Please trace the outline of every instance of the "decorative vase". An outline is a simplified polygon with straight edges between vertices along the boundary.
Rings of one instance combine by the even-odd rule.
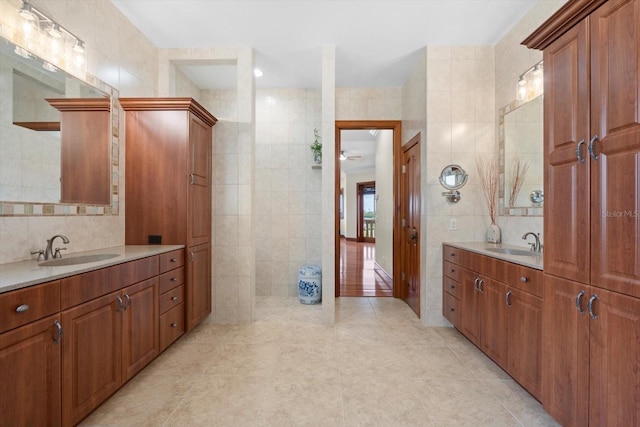
[[[299,301],[303,304],[317,304],[321,302],[322,285],[321,284],[321,267],[313,265],[305,265],[299,270],[298,283],[298,287]]]
[[[313,156],[315,163],[319,165],[322,164],[322,153],[320,152],[315,152],[314,151]]]
[[[501,230],[499,226],[495,223],[493,223],[488,227],[486,236],[487,238],[487,242],[494,243],[500,243],[501,241]]]

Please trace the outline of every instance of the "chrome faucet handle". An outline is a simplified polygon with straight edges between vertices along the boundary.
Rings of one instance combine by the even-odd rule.
[[[40,250],[31,252],[29,253],[33,255],[37,254],[38,255],[36,261],[40,261],[45,259],[45,251],[43,250]]]
[[[65,247],[61,248],[56,248],[54,253],[53,258],[62,258],[60,251],[65,250],[67,250],[67,248]]]

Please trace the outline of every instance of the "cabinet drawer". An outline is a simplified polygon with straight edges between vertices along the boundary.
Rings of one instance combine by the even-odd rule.
[[[179,305],[170,310],[166,313],[160,316],[160,350],[162,351],[165,349],[184,333],[185,328],[184,321],[184,304],[179,304]]]
[[[161,315],[180,304],[184,302],[184,285],[179,286],[166,292],[160,295],[159,309]]]
[[[443,248],[443,260],[451,262],[462,266],[462,250],[460,249],[445,245]]]
[[[459,282],[452,279],[448,277],[444,277],[443,282],[443,290],[456,298],[460,299],[461,297],[461,285]]]
[[[40,319],[60,311],[60,281],[55,281],[26,288],[0,294],[0,333],[4,332]]]
[[[460,300],[454,297],[446,291],[443,295],[443,314],[444,316],[454,327],[459,328],[460,318]]]
[[[171,252],[165,253],[160,255],[160,273],[163,273],[173,269],[175,269],[184,265],[184,250],[177,250]]]
[[[159,292],[162,294],[184,283],[184,268],[182,267],[165,273],[160,276],[160,288]]]
[[[459,282],[461,281],[462,267],[459,266],[450,262],[445,261],[443,265],[443,275],[452,279]]]
[[[515,264],[509,263],[507,269],[507,284],[514,287],[542,298],[543,290],[543,271]]]

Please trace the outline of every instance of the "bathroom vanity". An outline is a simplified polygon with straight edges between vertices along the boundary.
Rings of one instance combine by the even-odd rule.
[[[154,246],[123,246],[55,259],[68,264],[46,268],[34,260],[0,265],[0,371],[4,374],[0,385],[0,411],[3,425],[27,425],[70,426],[78,423],[153,360],[185,331],[184,314],[184,247],[176,245]],[[73,260],[82,257],[109,258],[102,261],[73,264]]]
[[[521,249],[504,245],[475,242],[471,243],[448,243],[443,245],[443,314],[457,329],[508,373],[535,397],[541,399],[541,363],[543,288],[542,255],[532,252],[523,254]]]

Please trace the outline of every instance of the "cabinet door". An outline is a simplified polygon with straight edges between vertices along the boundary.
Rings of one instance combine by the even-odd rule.
[[[123,381],[127,381],[140,371],[158,355],[160,350],[159,343],[158,278],[156,277],[127,288],[122,291],[126,309],[122,312],[123,330],[122,355]]]
[[[497,364],[504,368],[507,366],[507,313],[505,301],[506,290],[506,286],[494,280],[482,277],[480,285],[481,313],[482,324],[483,328],[481,332],[481,347],[489,357],[493,359]]]
[[[508,300],[504,301],[507,305],[508,321],[507,331],[508,335],[508,372],[533,395],[541,400],[541,393],[542,373],[541,369],[542,345],[542,299],[522,291],[510,287]]]
[[[481,342],[481,322],[482,318],[481,305],[481,296],[479,292],[476,288],[476,280],[480,278],[474,271],[464,269],[462,275],[462,289],[460,321],[460,330],[469,340],[479,346]]]
[[[599,138],[594,144],[594,153],[598,156],[597,160],[591,160],[592,219],[591,274],[591,284],[640,298],[640,35],[640,0],[611,0],[596,10],[590,17],[591,39],[591,102],[592,136]]]
[[[593,311],[596,318],[590,321],[590,372],[589,419],[591,425],[608,426],[640,426],[640,299],[598,289],[594,287],[591,292],[599,297],[593,304]]]
[[[209,243],[211,239],[211,173],[212,139],[212,128],[194,115],[190,114],[189,130],[190,134],[189,147],[189,162],[188,166],[189,174],[189,192],[188,238],[187,245],[192,246]]]
[[[65,311],[61,312],[61,322],[64,328],[64,335],[62,351],[62,367],[63,371],[62,390],[62,425],[75,425],[120,387],[121,383],[121,317],[120,312],[121,306],[117,301],[118,293],[112,293]]]
[[[0,335],[0,370],[2,377],[0,384],[0,424],[8,426],[60,426],[60,391],[60,345],[54,343],[55,332],[54,321],[59,317],[53,316]]]
[[[589,379],[589,316],[586,309],[590,290],[590,286],[544,274],[544,307],[542,356],[543,360],[543,405],[548,412],[564,426],[574,426],[579,427],[588,426]],[[576,301],[580,301],[580,308],[576,308]]]
[[[188,249],[186,300],[186,329],[190,330],[211,313],[211,248],[209,244],[193,247]]]
[[[545,171],[544,235],[548,238],[545,243],[544,268],[546,273],[585,283],[589,282],[589,220],[589,164],[586,146],[589,138],[588,111],[589,100],[588,81],[587,23],[582,21],[550,45],[544,52],[544,121],[545,125],[544,136]],[[585,162],[579,161],[576,154],[578,147]]]

